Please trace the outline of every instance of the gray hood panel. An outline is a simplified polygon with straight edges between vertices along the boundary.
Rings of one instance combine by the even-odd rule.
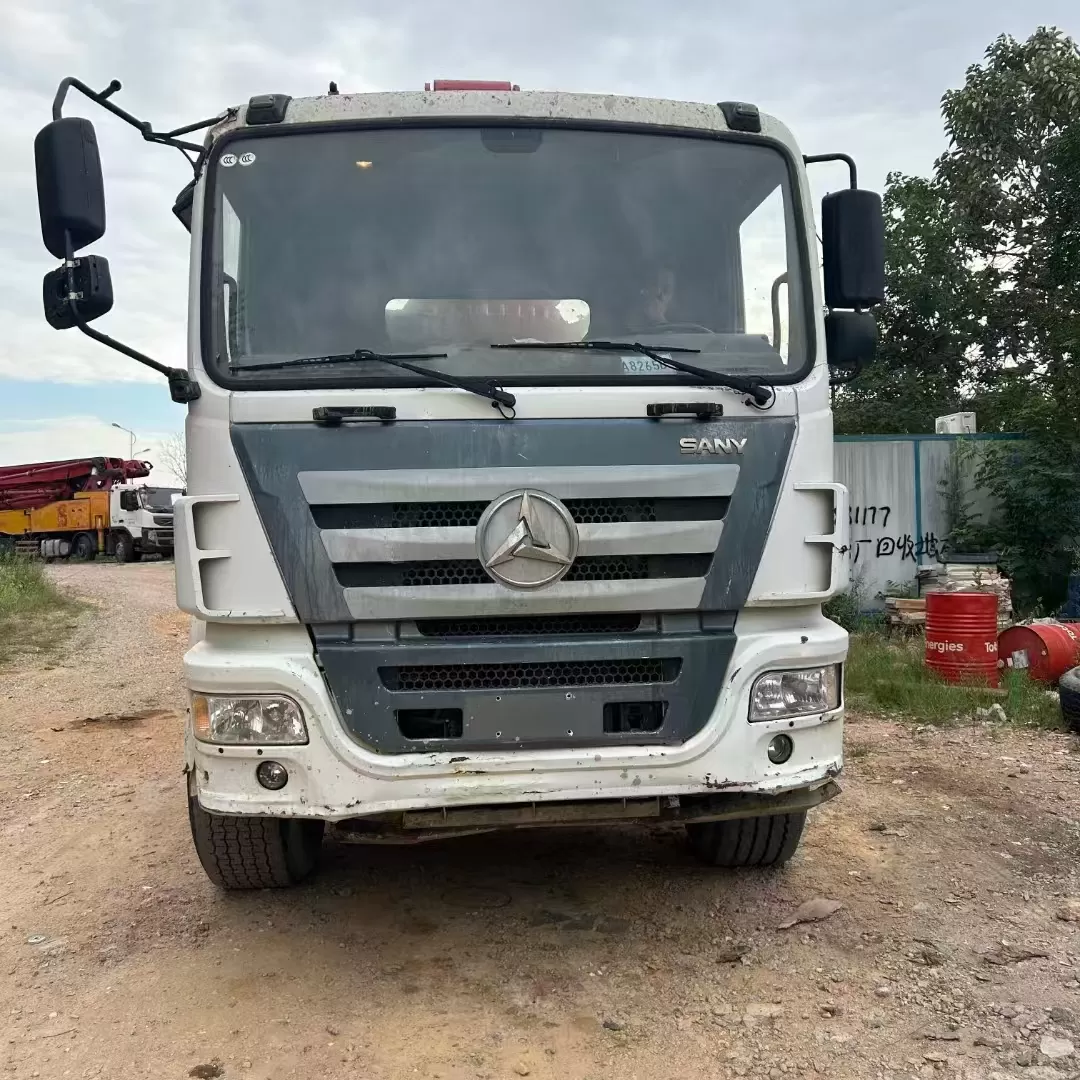
[[[743,606],[759,564],[789,454],[796,424],[793,418],[753,418],[699,424],[630,419],[400,422],[326,428],[314,424],[239,424],[232,427],[232,440],[299,618],[310,625],[393,618],[395,602],[408,605],[401,617],[415,617],[423,608],[424,586],[436,589],[438,614],[557,613],[569,602],[575,611],[626,610],[615,598],[620,580],[641,599],[639,610],[737,610]],[[404,552],[422,541],[430,552],[425,559],[461,562],[462,547],[475,523],[466,516],[458,521],[454,507],[480,506],[493,496],[525,486],[541,488],[577,508],[605,498],[614,501],[660,497],[692,506],[694,499],[725,499],[722,529],[694,529],[668,515],[673,526],[667,556],[657,554],[656,519],[646,518],[636,537],[633,525],[598,516],[588,525],[591,549],[631,559],[653,559],[646,569],[599,568],[593,578],[571,580],[523,594],[488,581],[474,569],[463,568],[461,580],[447,580],[447,575],[424,578],[419,568],[431,564],[410,557],[371,564],[396,521],[365,519],[361,512],[426,503],[432,509],[423,531],[411,519],[400,528]],[[681,454],[680,438],[745,440],[742,454]],[[390,567],[383,580],[372,574],[360,578],[336,570],[330,555],[366,553],[367,565]],[[717,537],[712,559],[703,569],[674,554],[687,549],[686,535]],[[445,527],[446,550],[439,552],[437,528]],[[407,563],[409,570],[394,576],[391,563]]]

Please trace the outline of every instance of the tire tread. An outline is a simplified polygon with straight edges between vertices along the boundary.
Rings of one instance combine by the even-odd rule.
[[[189,815],[193,839],[199,859],[212,882],[225,890],[244,890],[288,887],[303,879],[314,868],[315,858],[290,859],[284,822],[274,818],[213,815],[202,809],[195,797],[189,795]],[[308,835],[316,845],[321,839],[321,828]],[[288,835],[300,836],[296,830]]]
[[[1075,732],[1080,732],[1080,668],[1075,668],[1065,673],[1060,679],[1058,686],[1061,714],[1066,726]]]
[[[693,849],[700,859],[714,866],[733,868],[765,867],[782,865],[789,860],[797,848],[805,825],[806,812],[799,812],[692,824],[687,826],[688,835]]]

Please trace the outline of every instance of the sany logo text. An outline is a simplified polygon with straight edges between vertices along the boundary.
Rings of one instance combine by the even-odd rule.
[[[684,437],[679,440],[680,453],[701,455],[708,454],[742,454],[747,441],[746,437],[742,438],[721,437],[707,438]]]

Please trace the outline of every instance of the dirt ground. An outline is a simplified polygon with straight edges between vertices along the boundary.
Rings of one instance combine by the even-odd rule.
[[[1078,1076],[1080,1032],[1080,754],[1072,737],[973,726],[927,731],[864,716],[850,719],[843,796],[814,814],[801,851],[785,871],[728,875],[697,866],[678,830],[628,827],[479,837],[411,848],[328,846],[323,874],[291,893],[221,895],[206,880],[190,847],[181,770],[183,619],[173,610],[171,566],[94,564],[52,568],[58,583],[91,603],[72,642],[54,660],[0,673],[0,1071],[17,1077],[208,1078],[538,1078],[652,1080],[680,1078],[931,1077],[1046,1079]],[[818,896],[843,903],[823,921],[778,930],[799,905]]]

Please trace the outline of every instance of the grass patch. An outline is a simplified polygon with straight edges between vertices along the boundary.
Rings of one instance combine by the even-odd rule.
[[[1033,682],[1020,672],[1006,672],[1000,689],[946,683],[924,666],[924,643],[892,641],[879,634],[864,633],[852,635],[845,675],[845,686],[848,704],[857,709],[895,714],[920,722],[938,724],[973,718],[977,709],[1001,704],[1010,723],[1018,726],[1060,728],[1062,724],[1058,702],[1041,684]]]
[[[0,667],[24,655],[43,655],[55,652],[62,645],[73,628],[82,605],[63,596],[46,576],[43,563],[31,558],[0,552]]]

